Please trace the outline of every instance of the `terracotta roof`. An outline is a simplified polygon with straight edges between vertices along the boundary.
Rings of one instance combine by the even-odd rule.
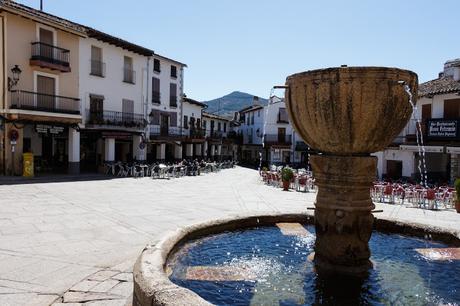
[[[203,112],[202,116],[205,117],[217,119],[227,121],[231,121],[231,119],[221,116],[218,115],[205,112]]]
[[[419,97],[421,97],[439,94],[443,94],[460,92],[460,82],[456,81],[451,77],[442,77],[437,79],[426,82],[419,85],[418,93]]]
[[[203,103],[192,99],[187,97],[183,97],[183,101],[186,102],[191,103],[189,104],[194,104],[204,108],[207,108],[207,105]]]
[[[122,39],[100,31],[86,26],[86,30],[88,37],[94,38],[102,41],[116,46],[136,53],[141,55],[148,56],[152,56],[154,53],[154,51],[135,44]]]
[[[6,0],[0,0],[0,8],[5,11],[25,17],[32,19],[37,19],[41,22],[60,27],[75,34],[82,36],[86,36],[85,33],[85,28],[81,25],[54,15],[20,4],[14,1]]]

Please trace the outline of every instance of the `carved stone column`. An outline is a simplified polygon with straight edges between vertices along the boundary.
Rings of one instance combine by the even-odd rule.
[[[373,266],[370,261],[370,252],[368,244],[372,231],[374,218],[371,212],[375,207],[370,197],[370,188],[375,177],[377,157],[362,157],[318,155],[311,157],[311,164],[315,175],[318,192],[315,213],[316,241],[315,246],[315,263],[319,271],[325,271],[351,273],[364,273]]]

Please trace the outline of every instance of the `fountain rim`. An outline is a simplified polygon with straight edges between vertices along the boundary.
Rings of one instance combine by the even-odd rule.
[[[213,305],[194,292],[190,290],[175,284],[170,280],[165,270],[169,257],[186,242],[195,239],[232,230],[242,229],[260,226],[267,226],[282,222],[295,222],[305,224],[314,224],[314,218],[312,213],[294,213],[274,214],[246,215],[210,220],[179,228],[165,236],[162,240],[155,245],[148,245],[143,249],[134,266],[133,273],[134,284],[133,301],[133,306],[156,305],[186,305],[209,306]],[[375,218],[374,230],[385,233],[401,234],[418,237],[422,237],[427,233],[431,233],[433,239],[452,245],[460,246],[460,233],[439,228],[427,226],[422,224]]]
[[[347,73],[357,74],[365,72],[368,73],[380,73],[407,74],[411,75],[417,79],[418,79],[418,75],[414,72],[410,70],[395,67],[375,66],[346,66],[342,67],[332,67],[324,68],[309,70],[292,74],[286,78],[286,82],[294,78],[310,76],[327,74],[340,72]]]

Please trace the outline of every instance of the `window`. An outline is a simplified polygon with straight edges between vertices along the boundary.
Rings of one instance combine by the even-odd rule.
[[[460,117],[460,99],[452,99],[448,100],[444,100],[444,119],[456,119]]]
[[[224,122],[223,132],[226,133],[227,129],[227,124],[228,123]]]
[[[161,72],[161,68],[160,61],[159,59],[154,59],[154,66],[153,68],[154,72],[158,72],[159,73]]]
[[[177,67],[173,65],[171,65],[171,77],[173,78],[177,78]]]
[[[258,115],[256,116],[260,117],[260,110],[258,110]]]
[[[134,102],[133,100],[123,99],[122,102],[122,121],[126,123],[130,123],[133,121],[134,117]]]
[[[45,111],[51,111],[55,110],[56,104],[56,80],[55,78],[39,75],[37,75],[36,80],[37,95],[36,99],[37,109]]]
[[[94,46],[91,46],[91,58],[90,65],[91,69],[90,71],[90,75],[102,77],[106,76],[105,75],[105,65],[102,61],[102,49],[98,47]]]
[[[173,107],[177,107],[177,84],[173,83],[170,83],[170,106]]]
[[[285,108],[279,108],[278,119],[278,123],[287,123],[289,122],[287,113]]]
[[[203,129],[205,129],[206,131],[207,121],[205,120],[204,119],[202,123],[203,125]]]
[[[251,124],[254,125],[254,113],[252,113],[251,120]]]
[[[41,43],[46,44],[52,46],[54,45],[54,35],[53,31],[40,27],[39,32],[39,39]]]
[[[188,129],[188,116],[184,116],[184,124],[183,124],[185,129]]]
[[[220,131],[221,131],[221,122],[218,122],[218,125],[217,130]]]
[[[160,79],[158,78],[152,77],[152,103],[160,104],[161,103],[160,88]]]
[[[101,124],[103,121],[103,105],[104,97],[99,95],[95,95],[91,94],[90,97],[90,103],[89,116],[88,120],[90,124]]]
[[[201,127],[201,119],[197,118],[196,122],[196,126],[199,130]]]
[[[124,57],[124,66],[123,70],[124,72],[123,77],[123,81],[127,83],[135,84],[135,72],[133,69],[133,61],[131,57],[125,56]]]

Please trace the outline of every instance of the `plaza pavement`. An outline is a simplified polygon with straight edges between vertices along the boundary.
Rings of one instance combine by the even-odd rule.
[[[264,185],[255,170],[238,167],[196,177],[187,177],[169,180],[161,180],[124,178],[118,179],[70,182],[21,184],[0,186],[0,305],[124,305],[132,292],[132,266],[145,245],[159,240],[162,235],[180,226],[188,225],[209,219],[241,214],[259,214],[268,212],[293,213],[305,212],[308,207],[313,207],[316,193],[284,192],[277,188]],[[376,217],[426,224],[460,232],[460,215],[452,211],[429,211],[392,205],[377,204],[377,209],[385,210]]]

